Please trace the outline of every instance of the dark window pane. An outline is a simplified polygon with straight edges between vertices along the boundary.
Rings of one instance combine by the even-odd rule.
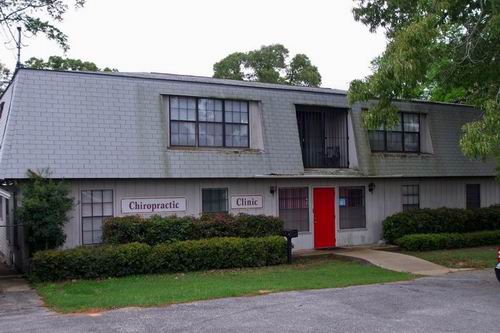
[[[249,117],[248,116],[248,103],[245,101],[225,101],[225,119],[226,123],[239,123],[248,124]]]
[[[92,206],[91,204],[83,203],[83,201],[81,205],[82,207],[82,217],[91,217],[92,215]]]
[[[91,191],[82,191],[81,194],[81,202],[84,203],[91,203],[92,201]]]
[[[92,231],[83,231],[83,236],[82,240],[84,245],[86,245],[93,244],[92,233]]]
[[[419,134],[417,133],[405,133],[404,135],[404,139],[405,151],[412,152],[418,152],[419,150]]]
[[[226,137],[225,135],[226,143],[226,147],[248,147],[248,125],[238,125],[226,124],[225,127]]]
[[[95,203],[102,203],[103,194],[102,191],[92,191],[92,202]]]
[[[103,204],[99,202],[100,203],[93,203],[92,206],[93,211],[92,215],[95,216],[103,216]]]
[[[418,114],[408,113],[403,113],[403,117],[404,131],[407,132],[414,132],[418,133],[420,129],[419,119],[419,115]]]
[[[228,212],[228,207],[227,188],[221,189],[202,189],[202,213],[209,213]]]
[[[467,184],[466,187],[466,208],[470,209],[479,208],[481,207],[480,192],[480,184]]]
[[[249,105],[247,101],[225,100],[209,98],[199,98],[175,96],[171,96],[169,100],[170,110],[170,145],[175,146],[197,146],[220,147],[224,146],[231,147],[249,147]]]
[[[340,229],[366,228],[365,194],[365,190],[364,187],[339,187],[339,219]]]
[[[222,124],[210,123],[199,123],[199,146],[223,146],[223,129]]]
[[[97,244],[102,243],[102,232],[101,230],[97,230],[93,232],[93,240],[94,244]]]
[[[101,230],[102,228],[102,217],[94,217],[92,220],[92,228],[94,231],[97,230]]]
[[[403,147],[402,137],[402,133],[400,132],[389,132],[391,131],[387,132],[387,150],[389,151],[393,151],[397,152],[402,151]]]
[[[375,129],[368,131],[370,141],[371,151],[377,151],[402,152],[402,151],[413,152],[419,152],[420,146],[420,115],[413,113],[401,113],[401,121],[396,126],[383,130],[383,128]],[[384,135],[386,135],[386,142],[384,136]]]
[[[92,218],[83,218],[82,221],[82,230],[85,231],[92,231]]]
[[[383,131],[369,131],[368,134],[369,134],[370,146],[372,151],[384,151],[385,149],[385,135]]]
[[[111,203],[104,203],[103,206],[103,216],[112,216],[113,214],[113,204]]]
[[[403,126],[402,125],[401,121],[399,121],[396,125],[390,128],[389,127],[385,130],[390,131],[394,131],[398,132],[402,131]]]
[[[308,188],[283,188],[279,190],[279,216],[284,222],[284,228],[288,230],[295,229],[306,232],[309,231],[309,220],[308,197]]]
[[[112,203],[113,201],[113,191],[111,190],[107,190],[103,191],[103,202],[108,203]]]
[[[199,121],[206,122],[222,122],[222,100],[206,99],[198,99],[198,117]]]
[[[171,123],[171,144],[174,145],[191,146],[195,146],[196,142],[196,123],[186,122],[181,122],[175,121]]]
[[[170,97],[170,114],[171,120],[175,120],[196,121],[196,98],[180,97]]]

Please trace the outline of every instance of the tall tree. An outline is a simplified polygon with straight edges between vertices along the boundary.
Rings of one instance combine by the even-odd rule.
[[[68,39],[66,35],[56,26],[57,22],[61,22],[69,7],[67,1],[61,0],[0,0],[0,25],[9,32],[9,39],[15,40],[15,36],[12,29],[16,26],[24,26],[24,29],[34,35],[43,34],[49,39],[56,41],[65,51],[69,49]],[[76,8],[82,7],[86,0],[75,0],[71,1]]]
[[[306,86],[319,86],[321,83],[321,76],[318,71],[316,66],[313,66],[309,58],[304,54],[297,54],[291,61],[288,67],[286,76],[287,80],[291,85]]]
[[[30,68],[39,69],[61,70],[84,71],[94,71],[115,72],[119,70],[107,67],[100,69],[95,63],[87,61],[83,61],[79,59],[65,58],[58,56],[50,56],[47,61],[41,58],[33,57],[26,61],[25,66]]]
[[[274,44],[267,46],[263,46],[259,49],[250,51],[245,53],[241,52],[236,52],[229,55],[217,63],[213,65],[214,73],[213,77],[218,78],[253,81],[272,83],[306,86],[319,86],[321,83],[321,76],[317,67],[313,65],[308,57],[304,54],[297,54],[288,63],[289,51],[282,44]]]
[[[0,95],[5,90],[10,81],[11,77],[11,72],[4,64],[0,63]]]
[[[472,158],[496,158],[500,168],[500,0],[455,0],[451,1],[429,0],[355,0],[356,5],[353,10],[354,18],[368,26],[371,32],[382,29],[387,36],[388,44],[385,52],[373,61],[373,73],[363,79],[352,81],[349,90],[349,103],[378,99],[375,103],[364,115],[365,126],[375,127],[385,124],[390,127],[398,122],[397,111],[390,103],[395,99],[421,98],[429,100],[472,104],[483,111],[481,119],[464,125],[460,144],[465,155]]]

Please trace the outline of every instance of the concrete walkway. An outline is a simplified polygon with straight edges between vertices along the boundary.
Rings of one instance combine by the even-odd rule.
[[[0,263],[0,293],[11,292],[24,291],[31,290],[25,279],[22,278],[22,276],[12,269],[4,264]]]
[[[0,322],[3,322],[7,318],[14,320],[23,320],[26,316],[30,316],[33,314],[45,313],[49,314],[51,312],[43,307],[43,303],[36,293],[22,276],[10,268],[0,263]],[[0,332],[7,332],[10,330],[2,330],[5,328],[0,327]]]
[[[333,254],[361,259],[369,262],[377,266],[394,271],[401,272],[407,272],[418,275],[435,276],[444,275],[453,271],[448,268],[436,264],[416,257],[394,252],[362,247],[358,248],[352,247],[354,248],[343,248],[332,251]]]

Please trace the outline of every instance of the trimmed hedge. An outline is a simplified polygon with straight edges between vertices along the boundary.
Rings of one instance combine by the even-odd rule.
[[[123,244],[137,242],[152,245],[177,241],[194,240],[218,237],[264,237],[281,235],[283,231],[283,221],[276,217],[260,215],[203,214],[200,218],[171,216],[163,217],[157,215],[147,218],[137,216],[115,217],[105,220],[103,227],[103,242],[107,244]]]
[[[427,234],[413,234],[404,236],[396,240],[396,244],[405,250],[416,251],[423,251],[458,248],[472,247],[492,245],[496,245],[500,244],[500,230],[495,231],[485,231],[469,233],[449,233]]]
[[[393,244],[395,240],[407,235],[414,234],[447,233],[464,233],[489,230],[500,230],[500,205],[485,208],[473,209],[455,209],[449,208],[427,209],[421,209],[398,213],[387,217],[383,222],[383,235],[386,240]]]
[[[281,264],[286,262],[287,254],[287,247],[285,237],[275,236],[259,238],[217,238],[169,243],[151,246],[143,243],[135,243],[116,245],[105,245],[93,247],[81,247],[65,250],[57,250],[39,251],[33,255],[30,277],[34,281],[54,281],[68,279],[85,279],[114,277],[141,274],[191,271],[230,268],[254,267]]]

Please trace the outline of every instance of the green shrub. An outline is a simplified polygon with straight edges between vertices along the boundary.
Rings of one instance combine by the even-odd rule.
[[[133,242],[144,242],[145,226],[145,221],[142,217],[138,216],[127,216],[123,217],[119,217],[109,218],[104,221],[103,226],[103,242],[111,244],[117,244]]]
[[[471,247],[494,245],[500,244],[500,230],[494,231],[484,231],[468,233],[449,233],[427,234],[413,234],[404,236],[396,240],[395,243],[405,250],[416,251],[423,251]]]
[[[21,184],[21,204],[16,210],[17,222],[25,226],[26,234],[26,240],[30,255],[39,250],[46,250],[56,248],[64,244],[66,237],[64,230],[64,226],[67,222],[69,217],[69,213],[73,206],[73,199],[69,197],[69,188],[64,182],[57,180],[50,179],[50,170],[41,170],[40,175],[28,169],[29,180]]]
[[[139,216],[117,217],[108,219],[104,222],[103,231],[103,242],[109,244],[122,244],[134,242],[146,243],[152,245],[177,241],[204,239],[218,237],[263,237],[277,235],[281,235],[283,230],[283,223],[279,218],[275,217],[260,215],[249,215],[241,214],[237,215],[221,214],[204,214],[200,218],[171,216],[163,217],[157,215],[147,218],[143,218]]]
[[[387,217],[383,222],[383,235],[386,240],[391,243],[400,238],[406,235],[415,234],[442,233],[462,233],[489,230],[500,230],[500,205],[485,208],[473,209],[454,209],[450,208],[428,209],[421,209],[398,213]]]
[[[177,272],[228,268],[255,267],[285,263],[287,254],[286,241],[282,236],[271,236],[258,238],[215,238],[199,240],[181,241],[156,245],[152,246],[144,243],[133,243],[117,245],[106,245],[91,247],[82,247],[66,250],[51,250],[38,252],[33,256],[30,276],[33,281],[54,281],[68,279],[104,278],[139,274]]]

